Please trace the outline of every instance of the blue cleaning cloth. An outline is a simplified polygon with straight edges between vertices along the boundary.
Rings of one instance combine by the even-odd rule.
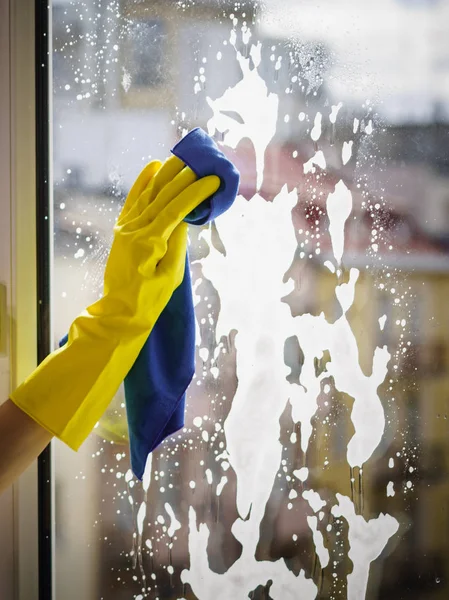
[[[166,438],[183,427],[186,393],[195,371],[195,320],[192,294],[189,261],[187,255],[183,283],[177,288],[156,323],[139,355],[124,381],[132,469],[137,478],[142,479],[148,455]],[[240,175],[238,171],[219,149],[213,140],[201,128],[195,128],[175,145],[172,152],[194,171],[198,178],[216,174],[222,182],[216,193],[191,212],[185,220],[190,224],[203,225],[217,217],[228,209],[234,201],[238,191]],[[60,344],[67,342],[67,335]]]
[[[186,392],[195,371],[195,319],[192,294],[189,262],[187,256],[183,283],[176,289],[152,330],[136,361],[125,379],[125,394],[131,453],[131,465],[134,473],[140,480],[143,475],[147,457],[164,439],[184,426],[184,416]],[[202,225],[216,218],[231,206],[238,192],[240,175],[238,171],[219,149],[213,140],[201,128],[195,128],[174,146],[172,152],[194,171],[199,178],[209,175],[217,175],[222,182],[216,193],[191,212],[186,219],[189,224]]]

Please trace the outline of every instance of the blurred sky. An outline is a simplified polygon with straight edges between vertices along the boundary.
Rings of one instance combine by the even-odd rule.
[[[433,119],[436,103],[449,121],[449,1],[439,0],[265,0],[260,26],[263,33],[271,37],[280,38],[291,37],[299,42],[320,41],[331,51],[334,63],[327,79],[335,100],[341,100],[350,104],[370,100],[381,105],[381,110],[392,122],[425,121]]]

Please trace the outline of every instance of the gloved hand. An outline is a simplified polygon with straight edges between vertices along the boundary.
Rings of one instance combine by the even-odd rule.
[[[85,310],[71,325],[66,344],[48,356],[11,396],[14,403],[42,426],[74,449],[78,449],[104,412],[139,353],[156,321],[175,290],[180,284],[184,275],[187,240],[187,225],[182,219],[220,187],[220,179],[214,175],[197,180],[195,173],[176,157],[172,156],[162,165],[157,161],[152,162],[142,171],[130,192],[114,230],[114,238],[105,271],[103,297]]]

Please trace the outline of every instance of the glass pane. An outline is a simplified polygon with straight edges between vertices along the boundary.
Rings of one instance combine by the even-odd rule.
[[[110,421],[126,425],[122,392],[78,454],[56,445],[56,598],[99,599],[234,599],[442,599],[448,597],[448,473],[449,315],[445,299],[449,292],[449,166],[447,148],[449,128],[449,4],[436,0],[353,0],[234,2],[223,0],[149,1],[53,0],[54,282],[53,317],[56,344],[78,312],[102,293],[102,275],[116,217],[133,180],[148,159],[167,157],[173,144],[192,127],[201,126],[213,136],[242,172],[241,189],[234,206],[211,226],[190,230],[190,255],[197,324],[196,374],[189,390],[185,429],[164,442],[150,457],[143,485],[131,476],[127,444],[103,439]]]

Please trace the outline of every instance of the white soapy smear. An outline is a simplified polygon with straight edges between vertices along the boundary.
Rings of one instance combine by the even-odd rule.
[[[202,432],[202,439],[206,442],[208,442],[209,438],[209,434],[208,431],[204,430]]]
[[[123,67],[123,71],[121,83],[122,87],[126,94],[128,92],[131,86],[132,81],[131,74],[124,68]]]
[[[317,140],[321,137],[322,129],[321,127],[322,123],[322,116],[321,112],[317,112],[314,121],[314,125],[311,132],[311,137],[314,142],[319,141]]]
[[[216,495],[219,497],[221,495],[222,491],[228,480],[229,479],[225,476],[222,476],[222,477],[218,485],[217,484]]]
[[[293,421],[301,423],[301,448],[306,452],[312,430],[311,421],[316,411],[323,378],[333,374],[336,388],[354,398],[352,415],[355,433],[348,446],[348,461],[351,466],[360,466],[371,456],[382,436],[386,419],[376,390],[385,377],[389,355],[386,350],[377,348],[374,354],[372,376],[366,377],[360,368],[356,340],[344,313],[335,323],[328,323],[323,314],[316,316],[304,314],[292,319],[289,309],[279,300],[287,294],[281,277],[290,263],[296,248],[290,212],[296,201],[296,192],[287,193],[285,187],[271,204],[256,196],[249,203],[239,196],[232,210],[222,215],[217,226],[226,251],[226,257],[211,247],[211,253],[202,261],[204,276],[212,281],[220,296],[221,308],[217,323],[217,339],[236,328],[237,372],[239,384],[225,426],[229,457],[237,479],[237,507],[242,519],[250,515],[246,521],[237,520],[232,527],[233,534],[243,545],[243,555],[249,564],[253,559],[259,538],[259,528],[280,462],[279,419],[285,407],[286,399],[290,399]],[[341,180],[327,202],[335,258],[340,263],[344,245],[344,225],[352,209],[352,195]],[[304,356],[300,386],[286,383],[286,367],[283,360],[284,339],[293,334],[298,336]],[[355,268],[350,275],[349,282],[338,287],[338,297],[346,312],[353,302],[358,272]],[[321,358],[326,349],[330,354],[329,372],[315,377],[315,358]],[[302,481],[306,481],[308,472],[305,467],[296,473]],[[260,240],[270,239],[270,244],[260,244]],[[251,421],[251,431],[244,425]],[[209,591],[204,597],[214,597]]]
[[[235,149],[243,138],[248,137],[252,142],[255,150],[257,177],[257,190],[261,188],[263,179],[264,161],[265,150],[276,132],[278,105],[279,100],[277,94],[269,93],[265,82],[258,72],[260,61],[261,43],[251,47],[250,56],[253,60],[254,68],[250,67],[250,58],[245,58],[237,51],[237,60],[242,71],[242,78],[233,88],[228,88],[220,98],[213,100],[207,96],[207,101],[214,114],[207,124],[208,133],[213,135],[216,129],[224,134],[224,142],[230,147]],[[225,112],[239,113],[243,123],[238,122]]]
[[[256,561],[253,554],[247,552],[243,545],[242,556],[222,575],[214,572],[209,567],[206,550],[209,537],[209,530],[206,524],[200,524],[198,529],[195,508],[189,507],[189,543],[190,569],[181,572],[181,582],[189,583],[197,597],[202,600],[211,599],[217,600],[242,599],[247,598],[250,591],[254,590],[259,585],[265,585],[271,579],[273,583],[270,589],[270,596],[275,600],[312,600],[316,598],[317,588],[311,579],[306,579],[303,570],[297,576],[287,568],[283,558],[273,562],[269,561]]]
[[[378,319],[379,325],[380,330],[383,331],[384,329],[387,318],[387,315],[384,314]]]
[[[346,165],[350,159],[352,155],[353,140],[352,142],[352,140],[348,142],[343,142],[342,153],[342,159],[343,165]]]
[[[133,547],[137,552],[137,560],[140,567],[141,572],[144,582],[145,580],[145,574],[143,569],[142,554],[142,538],[144,523],[146,516],[146,511],[147,507],[145,499],[140,504],[137,514],[137,540],[134,539]],[[145,491],[145,497],[146,499],[146,489]],[[151,474],[151,468],[150,471]]]
[[[317,316],[306,314],[296,317],[294,332],[297,336],[304,354],[304,360],[300,380],[305,386],[292,386],[294,393],[290,394],[293,420],[302,422],[302,448],[306,451],[311,433],[311,419],[315,413],[317,398],[320,391],[320,380],[333,375],[336,389],[354,398],[351,416],[355,432],[348,445],[347,456],[350,467],[361,466],[369,459],[381,440],[385,426],[385,415],[377,390],[387,375],[387,366],[391,356],[385,346],[374,350],[372,374],[367,377],[360,367],[356,340],[346,316],[346,311],[350,308],[349,301],[354,298],[358,269],[351,269],[349,282],[339,287],[339,299],[345,312],[332,324],[327,322],[323,313]],[[322,356],[325,350],[329,352],[331,359],[327,364],[327,370],[316,378],[314,358]]]
[[[209,485],[211,485],[213,481],[213,477],[212,472],[210,469],[206,469],[205,474],[206,474],[206,478]]]
[[[328,268],[330,272],[335,273],[335,266],[330,261],[326,260],[324,263],[324,266]]]
[[[237,476],[237,505],[240,516],[246,517],[252,502],[251,518],[242,525],[243,529],[251,530],[254,537],[251,543],[257,545],[259,527],[278,467],[282,448],[279,442],[279,419],[285,407],[290,386],[285,378],[288,372],[283,360],[284,340],[290,335],[292,318],[288,306],[280,301],[292,288],[282,282],[282,273],[288,269],[297,246],[291,219],[291,210],[297,201],[296,191],[289,192],[284,188],[270,204],[257,195],[249,202],[238,196],[232,210],[222,214],[217,227],[227,252],[226,257],[212,247],[210,253],[203,261],[203,275],[212,281],[220,296],[221,309],[217,322],[217,339],[235,329],[239,332],[234,340],[237,351],[237,375],[239,382],[230,411],[224,425],[230,462]],[[259,240],[270,240],[270,244],[261,244]],[[252,422],[250,430],[243,424]],[[259,439],[265,440],[262,448]]]
[[[169,537],[173,537],[177,530],[181,529],[181,523],[177,520],[174,512],[171,506],[167,501],[164,505],[164,507],[170,519],[170,524],[167,531]]]
[[[229,454],[226,449],[225,451],[215,457],[216,462],[217,461],[221,460],[225,460],[229,458]]]
[[[203,347],[199,349],[199,355],[201,359],[205,362],[208,360],[209,356],[209,351],[207,347]]]
[[[343,104],[344,103],[340,102],[336,105],[332,105],[331,112],[329,116],[329,119],[331,123],[335,124],[338,113]]]
[[[391,497],[395,496],[394,483],[393,481],[389,481],[387,485],[387,497]]]
[[[203,278],[198,278],[192,285],[192,294],[194,301],[194,306],[197,306],[201,300],[201,295],[197,293],[198,289],[203,282]],[[210,229],[202,229],[198,235],[198,240],[204,239],[209,245],[210,239]]]
[[[373,129],[372,120],[369,120],[368,124],[365,128],[365,133],[369,135],[373,132]]]
[[[309,505],[315,513],[319,512],[326,504],[326,501],[322,500],[318,492],[311,490],[303,490],[302,497],[307,501]]]
[[[366,596],[370,564],[379,556],[390,538],[398,532],[399,522],[392,516],[381,513],[378,517],[367,522],[361,515],[356,515],[353,502],[347,497],[337,493],[338,505],[332,507],[331,511],[334,516],[345,518],[348,524],[348,540],[350,548],[348,554],[353,564],[353,571],[347,576],[347,600],[363,600]]]
[[[354,301],[355,291],[355,286],[358,279],[359,273],[358,269],[351,268],[350,273],[349,282],[336,286],[335,290],[337,298],[342,309],[345,314],[351,307]]]
[[[229,458],[237,481],[236,503],[240,517],[232,525],[232,534],[242,543],[242,555],[222,576],[210,570],[207,552],[209,529],[204,523],[197,528],[196,510],[189,508],[190,569],[182,572],[182,581],[189,583],[199,599],[245,598],[252,589],[271,580],[270,596],[275,600],[315,598],[317,591],[313,581],[305,579],[302,571],[297,578],[282,561],[268,562],[254,560],[261,524],[280,464],[282,449],[279,439],[279,421],[289,400],[293,421],[301,424],[301,448],[307,451],[323,379],[333,376],[335,388],[353,398],[351,417],[355,432],[348,445],[347,457],[350,467],[361,466],[369,459],[381,440],[385,425],[385,414],[376,390],[386,377],[390,356],[386,348],[374,349],[372,374],[367,377],[360,368],[357,343],[346,315],[354,301],[358,270],[351,269],[348,282],[336,286],[335,292],[344,314],[331,324],[323,314],[292,317],[287,305],[280,300],[291,291],[292,283],[283,283],[283,275],[290,266],[297,247],[290,212],[297,201],[296,189],[289,193],[285,186],[272,202],[266,202],[256,194],[249,203],[239,196],[232,209],[221,216],[217,226],[226,251],[225,257],[210,244],[210,253],[201,262],[204,276],[211,281],[219,294],[221,307],[216,324],[217,340],[235,330],[237,388],[224,427],[228,450],[215,459]],[[256,153],[257,187],[262,185],[265,150],[275,134],[278,117],[278,97],[270,93],[258,72],[261,44],[250,49],[254,67],[237,52],[243,78],[220,98],[208,102],[214,113],[208,124],[208,132],[222,131],[226,145],[234,149],[245,136],[252,140]],[[397,521],[385,514],[367,523],[355,514],[353,505],[344,496],[338,496],[340,505],[332,508],[347,519],[354,571],[348,578],[351,600],[363,600],[359,592],[366,584],[370,564],[397,530]],[[326,201],[332,249],[337,266],[341,265],[344,247],[345,224],[352,210],[352,194],[341,179]],[[299,386],[285,381],[289,370],[284,363],[284,340],[297,335],[304,357]],[[322,537],[318,536],[317,517],[308,517],[318,555],[322,564],[330,559]],[[302,495],[316,514],[326,503],[314,490],[304,490]],[[322,114],[317,112],[310,136],[315,143],[321,136]],[[316,377],[315,362],[327,351],[330,357],[326,370]],[[302,483],[308,479],[308,469],[304,467],[293,473]],[[317,152],[311,164],[326,165],[324,153]],[[239,113],[243,124],[221,111]],[[216,488],[220,495],[227,479],[224,475]],[[329,117],[332,124],[337,119],[338,104]],[[336,267],[328,260],[326,267],[334,273]],[[236,44],[235,34],[230,43]]]
[[[359,119],[355,118],[354,117],[353,128],[353,132],[354,134],[357,133],[359,126]]]
[[[296,490],[292,489],[291,489],[288,496],[290,498],[288,499],[293,499],[297,498],[298,494]]]
[[[295,444],[296,444],[297,440],[297,436],[296,432],[292,432],[290,436],[290,443]]]
[[[317,555],[320,561],[320,564],[322,569],[326,568],[329,562],[329,552],[325,546],[323,537],[322,533],[318,529],[318,521],[317,517],[313,516],[307,516],[307,522],[312,532],[313,539]]]
[[[315,372],[315,357],[321,358],[323,354],[322,345],[326,346],[325,339],[318,340],[315,317],[305,314],[295,319],[290,328],[297,336],[305,358],[300,377],[301,385],[294,384],[290,386],[288,392],[292,410],[293,421],[301,423],[301,450],[306,453],[312,432],[312,419],[317,409],[317,399],[321,390],[321,381],[326,375],[325,371],[317,378]],[[298,477],[303,481],[302,477],[307,478],[308,471],[305,467],[298,471]],[[324,319],[324,314],[319,317]]]
[[[147,458],[145,466],[144,473],[142,479],[142,483],[144,491],[147,492],[149,488],[151,482],[152,470],[152,457],[153,457],[152,453],[149,453]]]
[[[303,467],[298,470],[293,470],[293,475],[302,482],[304,482],[307,480],[309,472],[308,468],[304,467]]]
[[[242,40],[245,45],[246,45],[249,43],[252,33],[251,35],[251,31],[247,26],[243,26],[242,29]]]
[[[196,583],[192,585],[195,594],[201,598],[201,589],[206,597],[241,597],[241,588],[233,594],[231,580],[234,573],[245,573],[244,582],[248,584],[248,591],[267,580],[266,572],[254,558],[259,538],[260,526],[280,463],[282,447],[279,442],[279,421],[288,399],[290,385],[285,378],[288,370],[283,361],[284,339],[290,335],[292,319],[288,306],[280,301],[292,287],[283,283],[282,274],[288,269],[297,246],[291,219],[291,210],[297,201],[296,191],[289,192],[284,188],[271,204],[256,196],[249,203],[241,197],[237,197],[233,210],[222,215],[217,226],[226,251],[226,257],[211,247],[211,253],[202,261],[204,276],[212,281],[220,296],[221,309],[217,322],[217,340],[234,328],[238,331],[234,341],[237,351],[237,373],[239,384],[224,426],[229,456],[237,481],[237,509],[244,519],[252,509],[248,520],[237,520],[232,527],[232,533],[243,545],[243,555],[225,576],[226,584],[218,584],[219,589],[216,593],[212,583],[216,575],[195,571],[196,562],[191,555],[193,576]],[[272,566],[279,576],[269,575],[276,587],[288,581],[292,575],[285,566]],[[291,594],[301,595],[303,578],[291,578]],[[305,598],[315,597],[315,585],[311,585]],[[202,560],[207,565],[206,546],[201,546]],[[251,588],[251,571],[258,574]],[[272,587],[269,593],[274,597],[285,598],[288,594],[275,596]],[[260,240],[270,239],[270,244],[260,244]],[[250,429],[244,425],[249,422],[253,423]],[[248,302],[242,303],[241,298],[248,298]]]
[[[329,194],[326,202],[326,206],[329,219],[329,233],[331,238],[332,248],[336,261],[340,266],[344,248],[344,226],[352,210],[352,194],[341,179],[335,186],[335,191]]]
[[[146,502],[142,502],[139,508],[137,515],[137,528],[139,536],[141,536],[143,531],[143,527],[146,514]]]
[[[307,161],[303,166],[304,173],[306,174],[310,172],[315,172],[314,165],[320,166],[319,167],[324,170],[326,167],[326,162],[325,157],[323,151],[317,151],[314,156]]]
[[[389,460],[388,466],[390,467],[388,468],[394,468],[394,459],[391,457]]]
[[[193,419],[193,423],[196,427],[200,428],[202,425],[203,420],[202,419],[202,418],[198,416]]]

